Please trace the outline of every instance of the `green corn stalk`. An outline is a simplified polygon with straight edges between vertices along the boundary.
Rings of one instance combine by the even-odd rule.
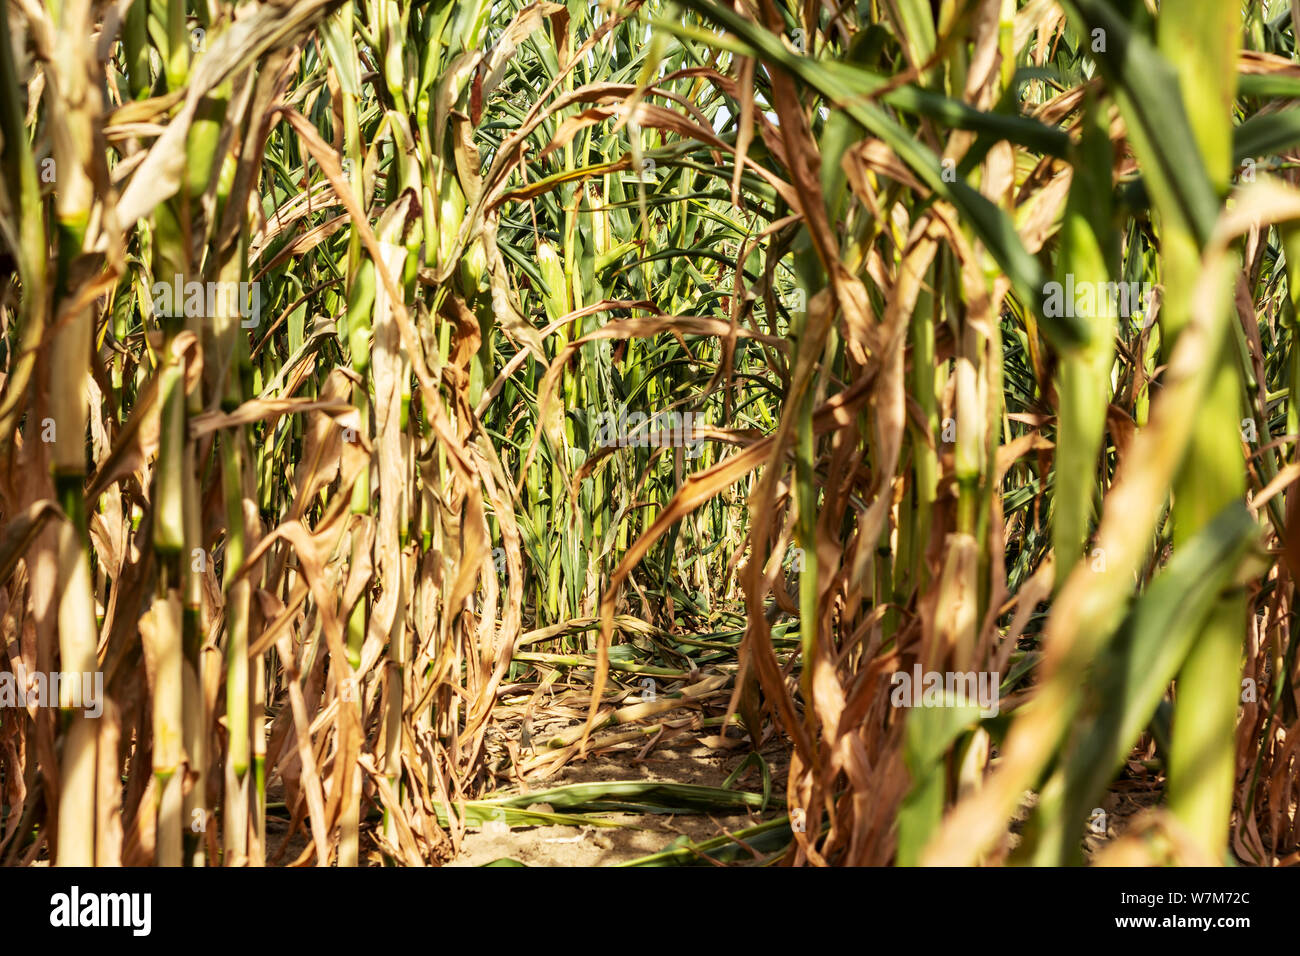
[[[1170,808],[1209,855],[1217,859],[1226,853],[1235,769],[1235,727],[1240,686],[1243,624],[1246,618],[1245,596],[1231,593],[1218,600],[1179,674],[1169,770]],[[1241,14],[1236,7],[1197,0],[1177,0],[1164,6],[1158,28],[1159,48],[1174,66],[1195,137],[1215,191],[1226,193],[1232,165],[1231,126]],[[1230,338],[1216,359],[1219,368],[1195,425],[1187,464],[1174,485],[1174,547],[1188,540],[1222,509],[1245,494],[1245,474],[1240,458],[1240,413],[1241,378]],[[1175,343],[1180,319],[1186,315],[1200,260],[1190,242],[1166,243],[1166,327]],[[1175,234],[1182,231],[1173,220],[1166,225]]]
[[[1103,121],[1105,106],[1094,101],[1085,108],[1083,138],[1062,226],[1058,276],[1067,297],[1074,288],[1086,289],[1094,306],[1089,319],[1091,342],[1061,356],[1058,386],[1060,404],[1057,433],[1053,536],[1058,562],[1064,571],[1083,553],[1092,517],[1098,458],[1104,432],[1118,314],[1107,290],[1118,265],[1110,213],[1111,169],[1110,144]],[[1065,307],[1074,308],[1075,302],[1062,302]]]

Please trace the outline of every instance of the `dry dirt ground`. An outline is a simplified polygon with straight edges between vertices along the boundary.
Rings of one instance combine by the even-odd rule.
[[[446,866],[479,866],[506,859],[529,866],[606,866],[629,862],[672,848],[675,841],[697,843],[731,834],[781,815],[790,756],[784,740],[772,738],[770,731],[761,752],[771,772],[773,807],[770,811],[720,814],[619,813],[587,814],[605,819],[613,826],[507,826],[503,823],[468,827],[459,840],[459,852]],[[549,777],[531,777],[521,785],[508,769],[507,748],[520,758],[519,743],[530,739],[518,714],[510,714],[489,736],[489,761],[498,764],[498,787],[513,794],[543,791],[567,785],[619,781],[651,781],[719,787],[750,753],[735,729],[730,740],[708,735],[697,724],[647,748],[644,738],[595,749],[585,758],[573,757]],[[1103,797],[1085,837],[1085,858],[1090,859],[1125,832],[1142,811],[1160,803],[1163,777],[1144,768],[1140,758],[1151,754],[1135,751],[1124,773]],[[529,714],[528,724],[534,730],[526,754],[546,755],[545,741],[558,732],[579,725],[583,711]],[[268,817],[268,836],[272,858],[284,841],[287,819]],[[292,862],[307,848],[305,826],[294,834],[279,862]],[[751,766],[732,786],[740,791],[761,792],[762,784],[757,770]],[[1037,796],[1027,792],[1007,852],[1019,842],[1019,833]],[[663,718],[680,718],[691,713],[685,710],[664,713]],[[711,702],[704,713],[721,708],[726,701]],[[270,801],[284,800],[273,783]],[[365,857],[379,861],[374,847]]]
[[[505,857],[532,866],[604,866],[625,862],[665,850],[682,835],[696,843],[756,825],[775,813],[766,816],[756,813],[723,815],[609,814],[608,819],[621,825],[607,828],[555,826],[543,827],[517,827],[505,832],[476,828],[465,834],[460,854],[450,866],[479,866]],[[720,787],[728,775],[742,762],[748,750],[722,751],[699,745],[687,736],[679,747],[668,745],[655,750],[640,760],[635,760],[638,748],[592,755],[585,761],[568,763],[559,773],[535,784],[532,789],[541,790],[569,784],[609,781],[656,781]],[[784,791],[788,758],[782,745],[769,743],[762,752],[772,772],[774,802],[779,803]],[[751,769],[732,786],[757,793],[762,788],[756,772]]]
[[[698,843],[751,827],[780,813],[776,809],[766,815],[754,812],[734,814],[609,813],[602,816],[618,826],[602,827],[582,826],[494,827],[469,827],[462,838],[459,855],[445,865],[479,867],[499,860],[511,860],[530,866],[608,866],[632,861],[670,848],[680,837]],[[565,785],[611,781],[655,781],[719,787],[744,759],[748,749],[721,750],[702,745],[685,734],[677,746],[665,745],[637,760],[639,747],[616,748],[568,763],[555,775],[520,788],[517,792],[541,791]],[[1085,836],[1085,857],[1089,859],[1128,829],[1137,815],[1161,802],[1162,779],[1141,774],[1136,762],[1129,767],[1140,772],[1115,783],[1096,808],[1105,814]],[[789,755],[782,743],[769,740],[761,752],[772,773],[772,793],[777,804],[785,791]],[[1027,792],[1008,849],[1012,849],[1038,795]],[[286,820],[269,817],[268,830],[273,855],[283,841]],[[280,862],[291,862],[308,846],[304,831],[297,832]],[[762,783],[752,768],[732,785],[736,788],[759,793]],[[283,798],[273,791],[270,799]]]
[[[446,866],[480,866],[503,858],[531,866],[606,866],[626,862],[662,851],[683,836],[695,844],[753,826],[780,814],[788,767],[788,753],[782,743],[769,740],[762,752],[772,776],[773,809],[769,813],[708,814],[628,813],[586,814],[601,816],[618,825],[607,827],[579,826],[515,827],[501,833],[502,825],[468,828],[461,840],[460,854]],[[616,748],[590,754],[586,760],[573,760],[552,776],[510,790],[514,792],[538,792],[565,785],[613,781],[654,781],[720,787],[747,755],[748,747],[727,751],[701,745],[692,735],[684,735],[637,760],[641,745]],[[288,820],[277,813],[267,816],[269,856],[274,858],[284,844]],[[291,838],[278,863],[285,864],[297,859],[308,846],[305,823]],[[757,771],[751,768],[733,783],[733,788],[759,793],[763,788]],[[277,780],[267,794],[272,804],[285,798]]]

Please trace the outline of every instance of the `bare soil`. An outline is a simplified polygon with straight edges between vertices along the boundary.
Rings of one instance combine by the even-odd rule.
[[[505,857],[532,866],[605,866],[629,861],[668,849],[682,835],[696,843],[759,824],[765,818],[757,813],[720,815],[608,814],[607,818],[618,827],[516,827],[505,833],[476,828],[465,834],[459,855],[450,866],[479,866]],[[678,747],[667,745],[636,761],[640,747],[617,749],[566,764],[558,773],[532,786],[539,791],[568,784],[610,781],[658,781],[719,787],[742,761],[749,750],[724,751],[702,746],[687,736]],[[784,792],[788,758],[783,745],[770,743],[762,750],[773,776],[773,795],[776,802]],[[756,792],[762,788],[756,771],[750,770],[732,786]]]

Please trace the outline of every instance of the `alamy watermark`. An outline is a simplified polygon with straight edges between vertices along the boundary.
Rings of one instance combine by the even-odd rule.
[[[100,928],[110,927],[129,928],[136,937],[151,935],[151,892],[81,892],[79,885],[72,885],[69,892],[52,894],[50,901],[51,909],[49,918],[50,926],[58,928],[77,928],[81,927]]]
[[[1107,316],[1128,317],[1140,314],[1145,324],[1149,323],[1153,314],[1155,291],[1149,282],[1106,282],[1076,281],[1073,273],[1066,273],[1065,282],[1050,281],[1044,285],[1043,313],[1046,318]]]
[[[82,708],[86,717],[97,718],[103,714],[104,696],[102,672],[36,672],[28,679],[22,680],[11,671],[0,671],[0,707],[57,707]]]
[[[951,672],[923,671],[918,661],[911,673],[899,671],[892,674],[890,700],[893,707],[945,707],[978,706],[982,717],[995,717],[999,711],[1000,674],[996,672]]]
[[[685,447],[687,458],[694,458],[702,453],[704,440],[696,436],[696,427],[702,417],[699,413],[669,411],[648,415],[643,412],[628,412],[627,407],[620,405],[616,412],[602,411],[596,416],[593,442],[598,447]]]
[[[261,309],[260,282],[228,281],[211,282],[185,281],[183,275],[177,274],[171,283],[161,281],[155,282],[151,288],[153,315],[171,317],[209,318],[217,314],[219,309],[225,315],[240,314],[242,328],[253,328],[259,324]]]

